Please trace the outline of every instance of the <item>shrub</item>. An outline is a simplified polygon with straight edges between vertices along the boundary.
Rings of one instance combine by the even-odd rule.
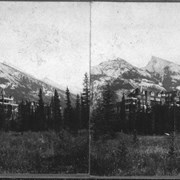
[[[114,175],[120,172],[122,172],[126,169],[129,169],[130,160],[128,157],[128,148],[127,148],[124,136],[124,134],[122,133],[118,135],[120,138],[118,141],[110,139],[106,140],[106,142],[104,138],[99,140],[93,144],[91,146],[91,170],[92,174],[105,175]]]
[[[121,133],[117,133],[114,139],[107,137],[108,138],[100,137],[98,141],[92,142],[91,147],[91,173],[95,175],[104,175],[111,176],[109,175],[124,176],[126,175],[131,176],[137,176],[168,175],[176,175],[180,173],[180,150],[178,150],[179,138],[178,136],[175,140],[174,138],[173,145],[171,139],[167,139],[167,136],[138,136],[138,145],[135,145],[133,138],[134,136]]]
[[[26,132],[22,134],[20,133],[8,132],[10,133],[0,133],[0,173],[68,173],[83,172],[87,172],[88,168],[88,139],[87,132],[83,134],[75,136],[65,131],[60,132],[59,134],[53,131],[49,132]]]

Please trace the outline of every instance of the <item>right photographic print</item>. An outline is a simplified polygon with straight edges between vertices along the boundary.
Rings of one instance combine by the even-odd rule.
[[[100,176],[173,176],[180,175],[180,3],[136,3],[114,2],[93,2],[91,5],[91,71],[90,75],[91,87],[90,132],[91,132],[90,151],[90,171],[91,175]]]

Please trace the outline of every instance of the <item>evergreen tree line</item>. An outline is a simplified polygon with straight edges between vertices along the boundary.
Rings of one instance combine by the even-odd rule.
[[[77,132],[80,129],[88,129],[89,125],[89,82],[87,72],[84,78],[83,87],[83,91],[81,95],[77,94],[76,99],[75,105],[72,105],[71,98],[71,93],[67,87],[65,94],[66,94],[65,106],[66,107],[62,108],[60,98],[57,90],[55,89],[54,93],[49,104],[46,104],[43,99],[43,92],[41,88],[39,91],[38,97],[38,102],[34,102],[26,100],[21,102],[18,107],[18,113],[15,118],[12,113],[12,107],[10,106],[8,107],[8,111],[5,111],[2,103],[0,106],[0,129],[6,131],[10,130],[15,131],[41,131],[52,130],[59,131],[63,129],[66,129],[73,132]]]
[[[173,131],[180,132],[180,107],[176,106],[170,106],[165,104],[163,105],[157,104],[149,108],[142,107],[139,100],[136,104],[130,104],[129,111],[125,111],[125,99],[123,95],[120,105],[120,111],[117,111],[116,100],[116,94],[108,83],[103,89],[101,98],[98,99],[96,104],[92,111],[91,118],[92,129],[93,135],[96,139],[100,135],[109,134],[113,135],[115,132],[122,131],[126,133],[132,133],[136,132],[143,135],[150,135],[155,134],[160,135],[165,133],[169,133]]]

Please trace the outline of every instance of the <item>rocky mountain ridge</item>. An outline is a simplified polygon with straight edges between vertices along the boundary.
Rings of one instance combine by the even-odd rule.
[[[120,99],[123,92],[127,93],[133,89],[139,87],[149,90],[164,91],[169,91],[177,89],[180,89],[180,65],[174,63],[157,57],[153,56],[146,66],[142,68],[137,67],[132,65],[126,61],[122,59],[118,58],[116,59],[103,62],[98,65],[91,68],[91,76],[92,88],[95,98],[101,90],[104,85],[108,82],[110,83],[113,89],[117,94]]]
[[[43,92],[44,101],[46,102],[50,102],[50,100],[53,94],[54,94],[54,90],[57,89],[61,102],[62,106],[64,106],[65,102],[65,89],[63,90],[59,88],[58,87],[36,78],[33,76],[11,66],[5,63],[0,63],[0,88],[5,90],[6,95],[8,96],[12,95],[15,99],[15,101],[19,102],[22,100],[26,100],[37,101],[38,97],[39,89],[42,88]],[[75,97],[72,93],[72,99],[74,102]]]

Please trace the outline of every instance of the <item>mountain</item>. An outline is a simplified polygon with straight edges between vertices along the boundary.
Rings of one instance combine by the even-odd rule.
[[[170,90],[177,89],[180,84],[180,65],[174,63],[160,58],[156,57],[153,56],[147,65],[144,69],[148,71],[152,76],[157,78],[162,84],[162,85],[165,89],[169,91]]]
[[[50,79],[47,77],[46,77],[42,79],[42,81],[54,87],[60,89],[64,89],[65,91],[67,87],[68,87],[68,88],[73,95],[75,94],[79,94],[81,90],[80,88],[71,84],[70,84],[67,86],[66,85],[66,87],[55,82],[51,79]]]
[[[19,102],[23,99],[26,100],[38,101],[38,97],[39,89],[42,88],[45,102],[50,102],[50,100],[53,94],[54,94],[54,90],[57,89],[61,102],[62,106],[64,106],[65,102],[65,91],[53,85],[38,79],[31,75],[24,72],[5,63],[0,63],[0,88],[2,88],[5,90],[6,96],[13,96],[16,101]],[[76,96],[72,95],[72,99],[74,102],[75,97]]]
[[[42,81],[56,88],[60,89],[64,89],[65,91],[66,87],[62,86],[59,84],[55,82],[47,77],[46,77],[42,79]]]
[[[93,93],[94,99],[98,98],[103,87],[108,81],[111,85],[113,90],[116,92],[118,100],[122,99],[121,98],[123,93],[127,94],[129,92],[133,89],[138,87],[142,87],[148,90],[169,91],[175,89],[180,89],[180,66],[172,62],[153,56],[148,63],[146,67],[140,68],[132,65],[126,61],[122,59],[118,58],[116,59],[103,62],[98,65],[91,68],[91,80],[92,84],[91,85]]]

